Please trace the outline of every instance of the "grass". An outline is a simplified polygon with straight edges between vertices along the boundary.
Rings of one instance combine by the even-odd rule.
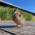
[[[35,17],[34,18],[33,16],[32,21],[35,21]]]

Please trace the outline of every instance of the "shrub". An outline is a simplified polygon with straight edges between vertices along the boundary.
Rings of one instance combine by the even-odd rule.
[[[3,20],[14,20],[15,16],[13,16],[13,15],[15,8],[13,7],[8,7],[0,6],[0,18]],[[31,20],[32,18],[32,14],[27,13],[24,11],[20,10],[20,11],[23,16],[23,18],[24,16],[26,20]]]

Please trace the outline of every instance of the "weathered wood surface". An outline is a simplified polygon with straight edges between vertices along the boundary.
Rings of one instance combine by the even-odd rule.
[[[18,35],[22,34],[20,35],[35,35],[35,22],[26,22],[24,25],[23,29],[21,33]],[[16,27],[14,28],[5,28],[5,30],[16,33],[17,31]],[[2,35],[8,34],[6,35],[11,35],[4,32],[4,34],[3,33],[0,29],[0,35],[2,34]]]

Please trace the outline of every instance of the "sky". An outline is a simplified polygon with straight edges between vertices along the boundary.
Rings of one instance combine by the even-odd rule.
[[[35,0],[2,0],[8,3],[12,4],[19,8],[27,10],[31,12],[35,13]]]

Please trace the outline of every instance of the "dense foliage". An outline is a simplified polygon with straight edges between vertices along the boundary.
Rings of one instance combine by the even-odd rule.
[[[5,20],[11,20],[15,17],[13,17],[14,9],[16,8],[12,7],[8,7],[0,6],[0,19]],[[26,20],[31,20],[32,18],[32,14],[27,13],[21,10],[22,15],[24,16]]]

